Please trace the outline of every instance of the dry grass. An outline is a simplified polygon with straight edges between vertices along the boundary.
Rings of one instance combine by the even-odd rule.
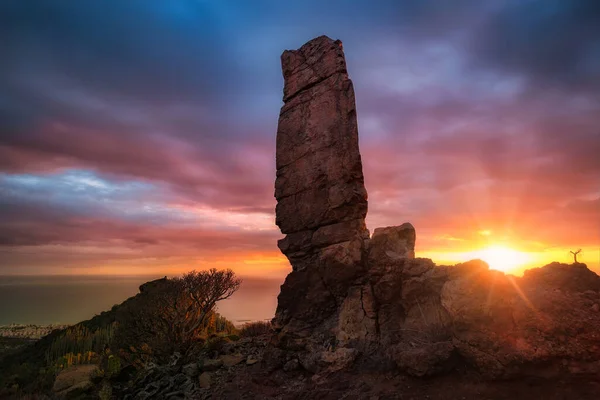
[[[271,323],[268,321],[254,321],[256,322],[245,323],[240,330],[240,337],[253,337],[271,333],[272,329]]]

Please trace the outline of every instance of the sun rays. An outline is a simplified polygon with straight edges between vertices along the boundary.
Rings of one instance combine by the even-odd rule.
[[[487,262],[491,269],[509,273],[522,267],[531,261],[530,257],[527,253],[515,250],[511,248],[501,245],[492,245],[483,249],[473,252],[473,256]]]

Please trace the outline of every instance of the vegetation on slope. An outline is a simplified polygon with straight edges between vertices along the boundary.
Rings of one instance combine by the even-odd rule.
[[[214,311],[217,301],[228,298],[238,289],[241,282],[231,270],[219,271],[214,269],[207,271],[191,272],[177,278],[170,279],[164,278],[141,285],[139,294],[88,320],[67,328],[56,330],[36,342],[4,355],[0,364],[0,396],[27,393],[49,392],[58,372],[73,365],[91,363],[101,365],[101,374],[107,377],[115,377],[126,367],[138,368],[146,362],[165,362],[175,350],[185,355],[201,347],[206,339],[212,335],[234,334],[238,332],[232,323]]]

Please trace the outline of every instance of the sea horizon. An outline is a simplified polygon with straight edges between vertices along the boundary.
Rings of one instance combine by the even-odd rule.
[[[151,280],[163,278],[165,275],[68,275],[53,274],[39,275],[18,275],[0,275],[0,325],[20,324],[29,325],[44,325],[59,324],[70,325],[88,320],[139,293],[139,286]],[[217,311],[236,325],[240,325],[246,322],[271,319],[274,315],[280,286],[283,280],[278,278],[241,277],[245,280],[241,287],[232,297],[217,304]]]

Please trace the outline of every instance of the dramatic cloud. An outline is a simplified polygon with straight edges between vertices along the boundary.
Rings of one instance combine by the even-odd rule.
[[[62,2],[47,0],[10,0],[0,3],[0,169],[0,273],[30,273],[82,271],[179,271],[190,266],[230,265],[247,274],[282,274],[288,267],[276,248],[273,196],[275,133],[283,86],[278,55],[322,33],[343,40],[357,95],[360,137],[369,199],[369,228],[412,221],[418,229],[418,251],[427,255],[469,251],[490,241],[505,240],[528,251],[561,251],[575,246],[588,248],[584,261],[596,267],[599,261],[593,252],[600,242],[600,24],[600,7],[596,1],[427,1],[305,1],[301,3],[191,0],[168,2],[154,0]]]

